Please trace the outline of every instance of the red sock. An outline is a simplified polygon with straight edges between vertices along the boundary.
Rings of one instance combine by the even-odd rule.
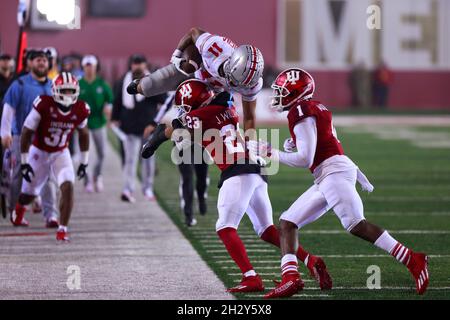
[[[272,225],[267,228],[266,229],[261,236],[261,239],[265,241],[278,247],[280,247],[280,240],[279,233],[277,229],[274,225]]]
[[[280,241],[279,232],[277,228],[273,225],[271,225],[265,230],[261,236],[261,239],[278,247],[280,247]],[[302,246],[299,243],[298,248],[296,255],[299,260],[303,262],[305,261],[309,254]]]
[[[17,201],[15,209],[16,213],[16,215],[24,215],[26,211],[26,207],[23,205],[22,205],[18,202]]]
[[[390,253],[393,257],[394,257],[400,262],[405,265],[408,265],[408,263],[410,259],[411,254],[411,250],[403,245],[399,242],[397,242],[397,243],[394,247]]]
[[[248,271],[253,270],[253,268],[250,262],[244,245],[238,234],[236,229],[231,228],[227,227],[216,232],[224,244],[229,254],[238,266],[243,274]]]

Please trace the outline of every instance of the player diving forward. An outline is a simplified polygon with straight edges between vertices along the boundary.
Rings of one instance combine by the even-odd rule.
[[[262,281],[254,270],[247,255],[245,247],[238,234],[237,229],[243,216],[247,213],[257,234],[261,239],[278,247],[280,246],[278,230],[273,224],[272,209],[268,193],[268,188],[265,178],[261,174],[261,167],[249,159],[249,154],[244,148],[244,144],[239,130],[238,115],[234,107],[225,103],[209,103],[214,97],[212,90],[204,82],[194,79],[181,83],[175,94],[175,103],[180,112],[179,118],[190,133],[187,138],[181,142],[174,136],[179,136],[178,132],[174,130],[172,139],[185,146],[184,150],[190,150],[191,137],[194,137],[194,141],[202,144],[206,150],[210,152],[212,158],[221,171],[217,208],[219,216],[216,225],[216,231],[231,257],[243,273],[243,279],[239,285],[228,290],[230,292],[248,292],[265,290]],[[300,260],[304,261],[312,276],[315,277],[322,289],[330,289],[333,283],[327,272],[325,264],[321,258],[308,253],[299,245],[295,253]],[[196,135],[202,138],[195,140]],[[187,141],[188,145],[182,142]]]
[[[345,155],[332,123],[332,113],[318,101],[312,100],[315,87],[314,79],[304,70],[293,68],[280,73],[272,85],[274,96],[271,107],[279,112],[288,111],[287,117],[291,138],[286,140],[284,146],[285,152],[272,149],[268,143],[249,141],[249,148],[251,152],[269,155],[271,159],[293,167],[309,168],[314,176],[314,185],[301,195],[280,217],[280,231],[282,258],[281,262],[282,280],[279,285],[265,296],[266,298],[289,297],[303,287],[297,268],[296,246],[297,242],[297,230],[319,218],[330,209],[334,210],[344,228],[352,234],[370,242],[389,253],[408,268],[415,280],[417,293],[422,294],[426,291],[429,281],[427,257],[424,253],[415,253],[396,240],[386,231],[366,220],[363,214],[363,204],[355,186],[357,180],[364,190],[371,192],[374,188],[356,165]]]
[[[67,147],[74,130],[78,130],[81,155],[81,161],[77,173],[79,179],[85,176],[88,162],[89,134],[87,127],[87,121],[90,111],[89,106],[84,102],[78,99],[80,89],[76,79],[71,73],[63,72],[54,79],[52,85],[52,96],[40,96],[35,99],[32,110],[25,121],[21,139],[21,170],[24,179],[20,196],[11,217],[14,225],[28,226],[28,222],[24,218],[26,208],[40,192],[45,182],[53,175],[56,179],[61,191],[60,210],[60,224],[55,238],[59,241],[69,241],[67,228],[73,205],[73,194],[74,172],[71,157]]]
[[[192,28],[180,41],[172,56],[170,65],[160,69],[148,76],[131,83],[127,89],[130,94],[140,93],[149,96],[175,89],[182,80],[192,76],[183,71],[183,64],[186,60],[182,53],[189,47],[194,45],[201,57],[201,63],[197,65],[192,59],[188,62],[195,65],[194,77],[208,83],[216,93],[223,93],[222,99],[231,101],[232,94],[237,93],[241,94],[244,119],[244,129],[249,137],[253,138],[253,132],[246,130],[255,129],[255,112],[257,95],[263,87],[262,75],[264,67],[264,62],[262,54],[259,49],[251,45],[244,45],[238,46],[226,37],[211,34],[198,28]],[[170,136],[173,128],[165,127],[166,133],[166,138]],[[162,127],[158,126],[155,131],[154,138],[159,137],[157,133],[161,131]],[[166,140],[162,135],[163,140],[158,142],[161,143]]]

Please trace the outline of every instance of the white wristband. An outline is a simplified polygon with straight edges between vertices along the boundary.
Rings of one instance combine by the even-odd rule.
[[[80,160],[81,164],[87,165],[88,164],[89,152],[87,151],[82,151],[81,154]]]
[[[28,153],[21,153],[21,164],[27,164],[28,162]]]

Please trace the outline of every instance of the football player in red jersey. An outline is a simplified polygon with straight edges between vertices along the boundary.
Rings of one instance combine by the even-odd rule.
[[[175,104],[179,110],[179,118],[184,127],[189,130],[175,130],[172,135],[172,140],[182,148],[188,151],[192,141],[202,144],[221,171],[218,200],[217,206],[219,215],[216,225],[216,231],[231,257],[242,271],[243,279],[239,285],[229,289],[229,292],[243,292],[262,291],[264,287],[260,277],[253,269],[246,252],[245,247],[238,234],[237,229],[245,213],[249,216],[255,231],[261,239],[280,248],[280,241],[277,228],[273,225],[272,208],[268,193],[268,188],[265,176],[261,175],[261,167],[257,164],[257,160],[244,149],[244,142],[239,131],[239,120],[238,115],[234,107],[228,105],[226,101],[216,100],[212,101],[215,95],[206,83],[192,78],[180,84],[175,94]],[[315,276],[322,289],[331,289],[332,283],[323,260],[307,252],[299,245],[296,254],[301,261],[310,260],[306,264],[311,273]],[[189,155],[185,159],[192,159]]]
[[[315,88],[314,80],[306,71],[293,67],[280,73],[272,85],[274,92],[272,107],[279,112],[288,111],[287,117],[291,137],[286,140],[284,146],[285,152],[273,149],[266,143],[251,142],[248,147],[252,152],[269,155],[271,159],[293,167],[309,168],[314,177],[314,185],[299,197],[280,217],[280,233],[282,253],[281,267],[282,271],[282,282],[264,297],[268,298],[285,297],[293,295],[301,288],[297,266],[296,250],[298,229],[318,219],[330,209],[334,211],[347,231],[356,236],[370,242],[389,253],[408,268],[415,280],[417,293],[421,294],[425,292],[429,282],[427,263],[428,258],[425,254],[414,252],[396,240],[386,231],[364,219],[362,201],[356,189],[356,180],[360,183],[364,191],[373,192],[373,187],[356,165],[345,155],[333,125],[331,112],[318,101],[312,99]]]
[[[85,176],[88,162],[89,134],[87,127],[87,121],[90,111],[89,107],[85,102],[78,100],[79,90],[78,80],[69,73],[63,72],[54,79],[52,85],[52,96],[40,96],[35,99],[32,110],[25,121],[21,137],[21,170],[24,179],[20,196],[11,217],[12,223],[16,226],[27,226],[28,222],[24,219],[25,207],[33,201],[51,174],[55,177],[61,191],[60,210],[60,222],[56,237],[58,241],[69,241],[67,228],[73,205],[73,185],[75,177],[71,157],[67,147],[74,130],[78,130],[81,154],[81,161],[77,173],[79,179]]]

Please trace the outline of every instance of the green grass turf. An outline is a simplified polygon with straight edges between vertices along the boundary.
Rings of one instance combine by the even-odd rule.
[[[308,275],[304,275],[305,290],[291,299],[450,299],[450,149],[420,148],[405,140],[382,140],[369,133],[337,128],[339,137],[347,154],[354,160],[375,186],[375,191],[371,195],[360,192],[364,201],[365,213],[367,219],[391,231],[394,237],[416,251],[423,251],[430,255],[429,269],[431,278],[428,292],[422,298],[416,295],[412,278],[405,267],[372,245],[345,233],[327,234],[313,233],[319,230],[343,230],[338,219],[331,211],[317,221],[305,227],[300,235],[300,241],[305,248],[314,254],[323,255],[334,281],[335,290],[321,292]],[[209,210],[205,218],[197,215],[198,225],[188,229],[184,224],[184,218],[179,206],[178,184],[179,180],[178,170],[170,160],[171,143],[165,143],[158,151],[158,173],[155,184],[158,200],[170,217],[206,262],[217,274],[227,287],[235,285],[240,279],[239,270],[231,260],[215,233],[217,189],[219,170],[214,166],[210,166]],[[269,178],[269,191],[274,211],[274,221],[278,221],[279,214],[289,207],[294,200],[312,184],[312,177],[307,170],[280,166],[280,173]],[[267,288],[273,287],[272,279],[279,278],[279,250],[258,239],[254,233],[248,218],[244,217],[239,230],[247,247],[251,261],[257,272],[262,273]],[[374,264],[381,268],[381,290],[366,289],[367,267]],[[439,234],[429,233],[424,234],[396,233],[403,230],[445,231]],[[236,294],[238,299],[261,298],[260,294]],[[287,129],[281,129],[280,140],[288,136]],[[434,132],[435,128],[416,128],[422,132]],[[450,128],[442,128],[438,130],[450,134]],[[360,258],[348,255],[365,255]],[[301,273],[307,270],[301,265]]]

